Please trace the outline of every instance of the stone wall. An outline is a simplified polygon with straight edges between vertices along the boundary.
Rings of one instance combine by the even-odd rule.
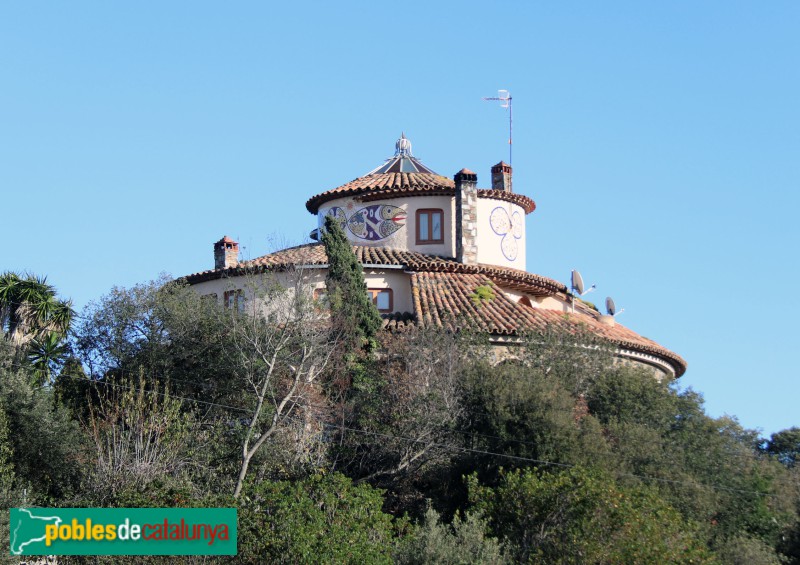
[[[477,175],[466,169],[462,169],[454,177],[456,187],[455,192],[456,223],[455,227],[456,233],[456,258],[459,262],[473,264],[478,263],[477,230],[478,220]]]

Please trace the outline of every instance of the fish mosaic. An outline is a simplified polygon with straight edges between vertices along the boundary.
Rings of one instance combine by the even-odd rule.
[[[328,210],[327,215],[333,216],[340,225],[348,230],[358,238],[370,241],[377,241],[387,238],[402,228],[406,219],[406,213],[402,208],[385,204],[376,204],[361,208],[347,217],[345,210],[340,207],[333,207]]]

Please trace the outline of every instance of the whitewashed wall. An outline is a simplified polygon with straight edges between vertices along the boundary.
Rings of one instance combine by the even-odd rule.
[[[299,272],[289,272],[267,273],[211,280],[195,284],[193,288],[199,295],[209,295],[216,294],[218,303],[222,305],[226,291],[241,290],[245,298],[245,302],[252,308],[254,296],[263,297],[275,284],[282,285],[290,298],[298,287],[311,298],[314,289],[325,288],[326,268],[309,268]],[[399,269],[374,269],[366,268],[364,277],[368,288],[391,288],[393,293],[393,312],[413,312],[413,304],[411,296],[410,276]],[[300,276],[299,285],[296,278]]]
[[[487,198],[478,198],[478,222],[477,237],[478,259],[480,263],[526,270],[526,248],[525,211],[521,206],[504,201]],[[509,219],[513,225],[510,230],[502,227],[500,220]],[[495,222],[491,221],[495,213]]]
[[[454,198],[450,196],[410,196],[404,199],[392,199],[363,202],[358,202],[351,198],[341,198],[326,203],[319,208],[318,219],[320,226],[331,208],[336,207],[343,209],[348,219],[357,211],[368,206],[381,204],[395,206],[404,210],[406,216],[402,227],[393,234],[385,238],[373,241],[363,239],[353,234],[349,229],[345,228],[348,239],[357,245],[377,247],[387,247],[397,249],[415,251],[427,254],[453,257],[455,253],[454,236]],[[444,242],[440,244],[434,244],[416,245],[416,212],[421,209],[441,209],[443,213],[443,228]]]

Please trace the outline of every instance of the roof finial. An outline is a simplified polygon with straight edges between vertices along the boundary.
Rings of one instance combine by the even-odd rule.
[[[416,158],[412,155],[412,145],[410,141],[403,132],[400,137],[396,142],[394,156],[386,160],[384,164],[369,172],[366,176],[377,174],[394,173],[420,173],[437,175],[436,173],[424,165]]]
[[[396,148],[395,155],[406,156],[412,156],[412,146],[410,141],[405,137],[404,132],[401,132],[401,138],[397,140],[396,144]]]

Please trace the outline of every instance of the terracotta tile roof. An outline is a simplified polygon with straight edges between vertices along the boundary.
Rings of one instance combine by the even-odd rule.
[[[366,265],[399,265],[410,271],[417,271],[478,274],[485,275],[504,287],[522,291],[539,296],[547,296],[567,290],[564,284],[552,279],[520,270],[480,264],[463,264],[452,258],[381,247],[353,246],[353,250],[360,262]],[[204,271],[186,276],[185,280],[191,284],[227,276],[243,275],[248,269],[287,268],[299,265],[327,265],[327,258],[323,244],[313,243],[289,248],[248,261],[240,262],[237,267]]]
[[[486,275],[425,272],[411,274],[412,298],[419,323],[425,326],[443,327],[456,330],[462,327],[471,327],[495,334],[508,335],[516,334],[519,329],[535,325],[537,321],[531,308],[519,309]],[[494,299],[475,302],[471,297],[479,286],[488,286],[493,289],[495,295]]]
[[[608,340],[622,348],[654,355],[662,358],[671,364],[676,371],[676,376],[680,376],[685,372],[687,365],[683,358],[671,351],[661,346],[654,341],[640,335],[626,327],[616,323],[612,326],[604,324],[594,316],[578,311],[573,314],[566,315],[560,312],[540,308],[535,310],[539,316],[549,324],[560,325],[566,328],[583,326],[597,336]]]
[[[360,201],[367,201],[397,197],[411,194],[418,195],[455,195],[455,182],[450,178],[430,173],[376,173],[357,178],[341,186],[316,195],[309,199],[306,204],[306,208],[313,214],[317,213],[320,206],[326,202],[338,198],[350,196],[359,196]],[[528,213],[532,212],[536,206],[534,201],[524,195],[505,191],[485,189],[478,189],[478,198],[495,198],[511,202],[520,205]]]
[[[566,292],[566,287],[560,282],[520,270],[483,265],[466,265],[449,258],[380,247],[353,246],[353,250],[363,265],[388,265],[401,266],[411,272],[412,298],[416,315],[409,313],[395,313],[383,316],[383,327],[390,331],[405,331],[417,324],[454,328],[460,325],[469,325],[499,336],[515,336],[525,332],[541,330],[549,326],[575,332],[583,328],[621,348],[648,355],[654,355],[670,364],[679,378],[686,370],[686,362],[674,353],[620,325],[609,326],[600,322],[592,311],[579,305],[575,313],[566,315],[558,311],[530,307],[513,301],[498,288],[519,290],[533,295],[548,296]],[[240,263],[237,267],[204,271],[183,277],[188,283],[193,284],[218,278],[242,275],[253,270],[277,270],[303,265],[327,265],[327,257],[322,244],[315,243],[289,248]],[[495,298],[476,306],[471,297],[477,287],[488,284],[495,289]]]
[[[443,176],[427,173],[378,173],[357,178],[341,186],[314,196],[307,201],[306,207],[312,214],[316,214],[320,205],[332,199],[348,196],[353,196],[368,193],[373,194],[379,194],[383,197],[388,197],[412,193],[421,194],[454,194],[455,185],[453,180]]]
[[[397,313],[385,314],[380,314],[383,321],[382,326],[383,329],[393,332],[404,332],[416,326],[416,319],[413,313],[405,312],[395,312]]]
[[[502,190],[484,189],[478,189],[478,198],[492,198],[507,201],[519,205],[525,210],[526,214],[533,212],[536,208],[535,202],[527,196],[517,193]]]
[[[675,371],[676,377],[680,377],[686,370],[686,362],[679,356],[656,343],[619,324],[605,325],[587,310],[579,309],[574,313],[566,314],[558,311],[532,307],[513,301],[498,288],[487,276],[473,274],[419,272],[412,274],[412,296],[419,323],[452,329],[469,326],[497,335],[518,335],[525,332],[541,330],[547,327],[560,329],[572,333],[585,330],[623,349],[657,357],[671,365]],[[490,285],[495,291],[495,298],[477,303],[471,298],[477,286]]]

